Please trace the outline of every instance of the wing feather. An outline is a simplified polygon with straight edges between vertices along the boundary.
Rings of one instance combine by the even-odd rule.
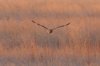
[[[32,20],[33,23],[37,24],[37,25],[42,27],[46,29],[48,29],[48,28],[40,24],[35,22],[35,21]]]
[[[59,26],[55,28],[53,28],[53,30],[59,28],[69,25],[71,23],[67,23],[67,24]]]

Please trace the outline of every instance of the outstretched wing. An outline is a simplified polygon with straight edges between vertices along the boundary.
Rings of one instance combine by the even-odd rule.
[[[59,28],[69,25],[71,23],[67,23],[67,24],[59,26],[55,28],[53,28],[53,30]]]
[[[31,21],[36,24],[37,24],[37,25],[42,27],[46,29],[48,29],[48,28],[42,25],[37,23],[33,20]]]

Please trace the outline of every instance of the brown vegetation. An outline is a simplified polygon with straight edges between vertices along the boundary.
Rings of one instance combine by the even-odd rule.
[[[93,1],[89,1],[89,3],[86,3],[84,4],[85,1],[81,2],[75,2],[62,0],[61,2],[59,1],[49,1],[40,0],[42,1],[36,0],[37,1],[27,0],[29,1],[22,0],[18,1],[16,0],[14,1],[10,0],[4,1],[6,0],[1,0],[0,3],[0,66],[34,66],[54,66],[99,66],[100,64],[100,19],[99,20],[100,14],[99,16],[100,10],[99,4],[98,2],[94,3]],[[33,19],[39,23],[49,27],[52,28],[56,26],[60,26],[61,24],[65,24],[69,22],[72,23],[67,27],[66,27],[59,29],[55,31],[51,34],[48,34],[45,30],[40,27],[37,26],[31,22]]]

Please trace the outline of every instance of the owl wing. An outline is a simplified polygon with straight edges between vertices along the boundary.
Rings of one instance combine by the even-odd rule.
[[[51,30],[53,30],[66,26],[70,24],[71,23],[67,23],[67,24],[56,27]]]
[[[37,24],[37,25],[49,30],[48,28],[38,23],[37,23],[33,20],[31,21],[36,24]]]

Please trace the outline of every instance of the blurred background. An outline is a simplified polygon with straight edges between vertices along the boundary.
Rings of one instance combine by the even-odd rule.
[[[98,0],[0,0],[0,66],[99,66],[100,64],[100,17],[100,1]],[[43,28],[32,23],[32,20],[36,21],[36,22],[45,26],[49,28],[54,28],[58,26],[63,25],[67,23],[71,23],[69,26],[57,29],[52,34],[48,34],[47,32],[48,31]]]

